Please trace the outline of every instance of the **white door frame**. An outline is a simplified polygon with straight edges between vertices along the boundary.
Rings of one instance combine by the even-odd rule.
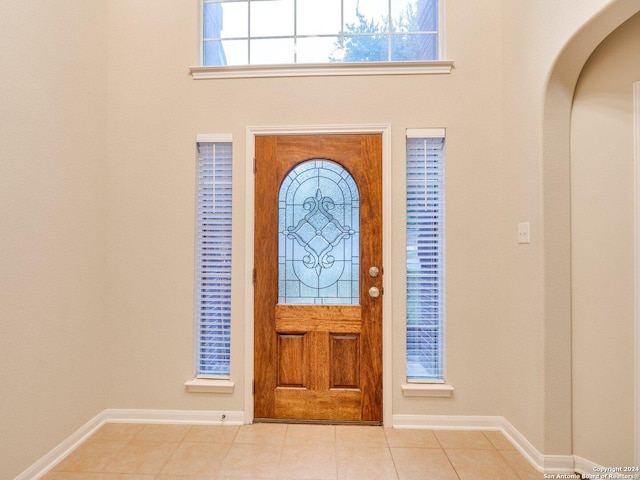
[[[392,223],[391,190],[391,124],[375,124],[371,125],[345,125],[246,127],[246,168],[245,185],[246,190],[245,249],[245,272],[244,276],[245,306],[245,424],[252,423],[254,416],[253,387],[254,369],[254,290],[252,276],[254,261],[254,248],[255,182],[253,169],[255,153],[255,137],[263,135],[325,134],[382,134],[383,241],[383,266],[384,270],[383,285],[384,291],[383,314],[383,424],[388,427],[392,427],[392,390],[391,321],[392,317],[391,260]]]

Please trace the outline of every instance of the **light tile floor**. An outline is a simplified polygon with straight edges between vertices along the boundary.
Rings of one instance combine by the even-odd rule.
[[[229,480],[241,478],[290,480],[295,479],[322,480],[407,480],[411,479],[456,480],[513,479],[518,480],[543,479],[543,474],[536,471],[500,432],[404,430],[367,426],[340,426],[281,424],[259,424],[239,426],[112,424],[105,425],[42,478],[46,480]]]

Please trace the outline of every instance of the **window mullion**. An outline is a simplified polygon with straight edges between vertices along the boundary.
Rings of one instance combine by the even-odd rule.
[[[294,39],[293,37],[294,45],[294,64],[297,64],[298,53],[297,49],[298,45],[297,26],[297,19],[298,21],[297,14],[297,0],[294,0],[294,9],[293,16],[294,28],[293,33]]]
[[[391,0],[388,0],[388,6],[387,29],[387,33],[386,31],[387,37],[387,60],[390,61],[392,60],[392,38],[391,33],[393,29],[393,25],[392,24],[393,20],[391,6]]]
[[[277,2],[267,2],[256,12],[257,0],[222,0],[214,1],[202,0],[202,62],[204,67],[237,67],[271,65],[301,65],[304,58],[314,64],[330,64],[339,59],[348,64],[369,63],[383,64],[388,63],[400,64],[410,69],[416,68],[409,62],[422,63],[426,68],[431,63],[435,64],[442,52],[441,13],[440,2],[435,1],[412,3],[399,9],[398,14],[410,25],[416,25],[419,17],[437,18],[434,33],[419,26],[414,31],[398,32],[398,21],[394,17],[392,0],[388,0],[377,9],[366,8],[366,17],[362,12],[356,17],[354,12],[347,12],[344,0],[339,0],[339,10],[331,10],[330,18],[318,18],[318,22],[340,22],[339,29],[330,28],[334,42],[316,40],[300,42],[304,38],[316,39],[325,35],[310,34],[300,38],[299,17],[307,15],[305,9],[308,4],[294,0],[286,6]],[[293,23],[281,24],[282,15],[278,12],[280,8],[293,8]],[[384,14],[384,7],[386,11],[384,28],[370,28],[378,24]],[[261,37],[255,37],[264,22],[265,28]],[[433,73],[439,73],[439,65],[433,65]],[[340,48],[342,57],[336,57],[336,47]],[[212,24],[218,30],[215,35],[211,35]],[[385,44],[387,48],[386,56],[382,56]],[[346,19],[352,19],[353,23],[346,24]],[[207,8],[213,4],[220,8]],[[219,33],[224,26],[225,34]],[[290,15],[291,11],[287,9],[286,16]],[[251,30],[258,27],[255,33]]]
[[[247,25],[247,64],[251,64],[251,51],[252,37],[251,28],[252,6],[252,0],[248,0],[247,10],[248,14]]]

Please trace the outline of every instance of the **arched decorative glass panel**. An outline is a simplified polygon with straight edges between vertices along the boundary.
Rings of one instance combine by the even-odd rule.
[[[284,178],[279,191],[279,255],[278,259],[279,303],[300,304],[359,304],[359,242],[360,210],[358,188],[351,174],[339,164],[330,160],[313,159],[299,164]]]

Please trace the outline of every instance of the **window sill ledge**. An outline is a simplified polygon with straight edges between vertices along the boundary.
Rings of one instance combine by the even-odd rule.
[[[229,394],[233,393],[235,386],[235,382],[230,380],[222,379],[205,379],[195,378],[184,383],[189,393],[208,393]]]
[[[196,66],[189,69],[192,76],[195,80],[205,79],[283,77],[336,76],[389,75],[443,74],[450,74],[455,62],[448,60],[441,61],[409,62],[392,63],[388,62],[362,63],[301,64],[291,65],[259,65],[237,66]]]
[[[401,388],[404,396],[423,397],[451,397],[451,396],[455,388],[451,385],[441,384],[403,384]]]

